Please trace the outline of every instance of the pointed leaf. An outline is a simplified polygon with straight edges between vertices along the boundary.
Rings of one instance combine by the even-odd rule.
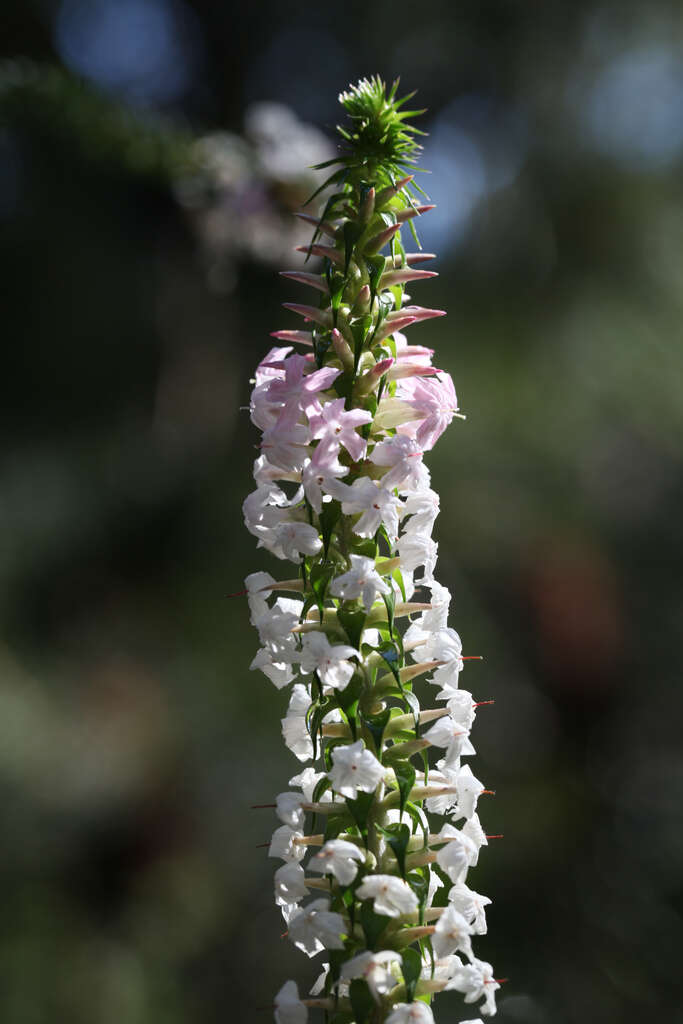
[[[417,949],[409,947],[402,952],[402,970],[406,992],[406,1001],[409,1003],[413,1001],[417,982],[421,976],[422,964],[422,960],[420,954]]]
[[[399,795],[399,809],[402,816],[406,802],[415,783],[416,773],[412,764],[408,761],[398,761],[393,766],[393,770],[397,780]]]

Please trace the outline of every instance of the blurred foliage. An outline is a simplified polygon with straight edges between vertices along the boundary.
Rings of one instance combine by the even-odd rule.
[[[277,306],[293,294],[274,271],[293,267],[291,248],[308,237],[291,215],[311,192],[310,164],[329,158],[337,92],[361,74],[399,75],[431,113],[423,161],[437,209],[419,228],[426,248],[438,248],[440,278],[414,298],[450,311],[419,330],[456,380],[467,422],[451,426],[429,463],[441,498],[439,578],[451,587],[466,651],[486,656],[467,669],[466,686],[497,705],[481,709],[474,735],[480,775],[498,794],[484,810],[487,829],[506,835],[483,856],[475,884],[494,898],[483,954],[507,977],[498,1020],[528,1024],[635,1024],[648,1014],[675,1021],[680,1013],[682,756],[680,746],[682,421],[683,161],[680,9],[672,3],[424,3],[382,3],[331,8],[146,0],[145,10],[190,20],[187,87],[164,102],[125,90],[126,60],[102,83],[92,69],[93,21],[74,40],[64,34],[80,11],[111,17],[106,54],[150,61],[164,49],[130,49],[121,19],[143,0],[43,3],[8,4],[0,70],[0,245],[5,302],[0,465],[0,774],[4,910],[0,941],[0,1014],[8,1024],[257,1021],[284,978],[316,975],[285,942],[271,895],[272,864],[256,846],[270,836],[272,820],[249,805],[268,801],[297,769],[278,737],[286,697],[247,669],[257,642],[237,592],[247,572],[270,566],[241,526],[255,439],[244,412],[250,375],[276,327],[294,326]]]

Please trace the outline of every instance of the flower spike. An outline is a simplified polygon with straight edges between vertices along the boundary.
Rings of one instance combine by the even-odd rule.
[[[430,280],[436,273],[414,268],[434,254],[405,252],[401,229],[433,210],[412,196],[420,146],[397,88],[374,76],[350,87],[339,97],[348,119],[340,129],[342,145],[328,184],[335,185],[319,216],[301,215],[314,229],[310,244],[298,250],[323,261],[318,272],[283,271],[283,277],[317,290],[318,304],[284,303],[286,310],[305,319],[307,330],[290,328],[272,333],[286,347],[270,349],[257,366],[250,406],[251,419],[262,435],[254,468],[255,489],[243,503],[246,528],[276,559],[295,564],[278,579],[260,571],[245,580],[250,617],[261,644],[251,666],[290,694],[281,734],[301,768],[272,804],[254,805],[274,812],[276,826],[266,850],[281,863],[274,878],[275,901],[287,924],[284,936],[310,957],[322,954],[327,963],[308,1000],[300,998],[296,982],[287,981],[274,998],[277,1024],[305,1024],[311,1010],[324,1010],[327,1024],[435,1024],[430,1000],[441,990],[458,990],[468,1003],[481,1000],[480,1013],[494,1014],[497,981],[489,964],[476,958],[472,943],[486,931],[486,898],[466,886],[467,877],[489,839],[476,813],[479,798],[491,793],[464,761],[476,754],[470,738],[479,702],[458,684],[466,662],[459,636],[448,624],[449,591],[435,580],[436,545],[430,534],[440,506],[423,459],[455,416],[461,416],[451,375],[433,364],[433,349],[407,343],[402,330],[445,314],[442,310],[410,304],[404,286]],[[435,687],[436,707],[422,707],[415,688]],[[434,893],[447,883],[447,899],[432,907]]]

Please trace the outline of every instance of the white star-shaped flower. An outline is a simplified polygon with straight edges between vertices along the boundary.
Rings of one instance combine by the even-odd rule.
[[[395,1006],[387,1020],[386,1024],[434,1024],[434,1018],[430,1007],[424,1002],[418,1000],[408,1004],[402,1003]]]
[[[491,899],[470,889],[463,883],[458,883],[452,887],[448,895],[449,902],[465,917],[472,926],[473,934],[486,934],[487,930],[485,907],[491,904]]]
[[[310,760],[313,756],[313,744],[306,723],[306,714],[311,704],[310,696],[306,687],[300,683],[296,683],[293,688],[286,716],[281,720],[282,734],[286,745],[300,761]]]
[[[459,757],[474,754],[475,750],[469,739],[468,730],[449,716],[444,716],[436,721],[424,734],[424,739],[429,741],[434,746],[446,748],[445,763],[451,766]]]
[[[330,593],[345,600],[362,599],[366,611],[369,612],[378,594],[386,594],[390,593],[390,588],[376,570],[374,559],[365,556],[350,554],[351,567],[349,571],[335,578],[330,585]]]
[[[356,891],[357,896],[361,899],[373,899],[375,913],[389,917],[397,917],[417,911],[419,903],[416,896],[407,882],[392,875],[377,874],[366,877]]]
[[[298,988],[295,982],[290,980],[281,988],[275,997],[275,1010],[274,1015],[276,1024],[307,1024],[308,1018],[308,1008],[299,998]]]
[[[456,779],[457,797],[457,806],[453,814],[454,820],[464,817],[468,819],[472,817],[475,812],[478,799],[485,787],[473,774],[469,766],[465,765],[460,770]]]
[[[448,956],[459,951],[463,953],[472,961],[473,953],[471,943],[471,935],[473,930],[466,918],[450,903],[437,922],[435,932],[432,936],[432,947],[437,958]]]
[[[447,989],[459,991],[464,994],[464,1001],[469,1004],[480,998],[485,999],[480,1008],[483,1013],[491,1015],[496,1014],[495,991],[501,986],[493,977],[493,969],[490,964],[475,958],[470,964],[463,965],[455,970],[452,977],[447,984]]]
[[[365,859],[361,850],[353,843],[340,839],[333,839],[326,842],[323,847],[311,857],[308,866],[311,871],[323,874],[331,874],[344,886],[348,886],[356,877],[360,863]]]
[[[295,862],[290,862],[283,865],[275,872],[274,879],[276,904],[283,907],[296,905],[308,895],[309,891],[304,882],[305,875],[304,870],[300,864]]]
[[[328,774],[334,789],[342,796],[355,799],[359,790],[366,792],[372,792],[384,776],[385,772],[384,767],[370,750],[365,749],[363,741],[359,739],[356,743],[346,746],[336,746],[332,752],[332,759],[333,765]]]
[[[302,829],[306,817],[301,805],[305,801],[302,794],[287,792],[279,794],[276,798],[276,813],[279,819],[285,824],[295,829]]]
[[[367,951],[359,954],[342,965],[340,976],[341,980],[350,980],[362,977],[366,982],[376,1002],[380,1002],[382,996],[388,994],[398,981],[388,968],[392,964],[401,964],[401,957],[396,951],[389,951],[371,952]]]
[[[325,897],[312,902],[292,916],[289,922],[288,934],[291,941],[310,956],[314,956],[324,948],[331,949],[344,949],[344,944],[340,936],[346,933],[348,927],[339,913],[329,911],[329,900]]]
[[[317,671],[323,685],[335,689],[344,689],[353,675],[354,667],[347,659],[355,657],[360,658],[359,652],[349,645],[331,645],[324,632],[317,631],[302,635],[302,650],[298,656],[302,671],[307,674]]]
[[[293,842],[294,839],[303,839],[303,832],[293,829],[287,825],[281,825],[273,834],[268,852],[268,856],[273,857],[277,857],[287,861],[298,861],[302,860],[306,853],[306,849],[305,845]]]
[[[470,838],[454,827],[447,824],[442,829],[435,842],[445,842],[444,846],[437,852],[437,863],[446,873],[454,884],[463,881],[470,866],[477,855],[477,848]]]

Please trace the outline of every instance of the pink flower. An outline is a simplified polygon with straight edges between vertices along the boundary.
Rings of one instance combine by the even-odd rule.
[[[312,395],[329,387],[342,371],[328,366],[309,373],[305,372],[313,365],[306,356],[295,354],[284,359],[284,378],[274,379],[269,388],[269,399],[281,405],[282,409],[278,423],[296,422],[300,413],[308,407]]]
[[[366,450],[366,443],[356,432],[357,427],[371,421],[372,417],[369,412],[359,409],[345,410],[345,404],[344,399],[335,399],[322,406],[319,413],[311,417],[309,421],[313,439],[318,439],[325,443],[333,442],[344,447],[355,462],[364,457]]]
[[[420,415],[421,423],[410,422],[399,427],[401,433],[414,437],[421,449],[425,451],[432,448],[458,411],[458,402],[452,378],[448,373],[441,372],[434,378],[410,378],[400,383],[396,395]]]

